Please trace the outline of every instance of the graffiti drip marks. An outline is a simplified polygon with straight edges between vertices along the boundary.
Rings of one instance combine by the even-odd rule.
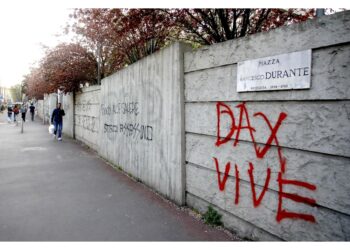
[[[136,139],[143,140],[152,141],[153,139],[153,127],[148,125],[141,125],[138,123],[121,123],[118,125],[106,124],[105,122],[104,127],[104,133],[111,134],[119,134]]]
[[[236,206],[239,202],[239,179],[240,181],[239,176],[238,166],[235,163],[235,170],[236,184],[235,201]]]
[[[75,116],[76,122],[76,126],[79,126],[91,132],[96,133],[98,132],[98,121],[96,117],[87,116],[83,115],[77,115]]]
[[[254,136],[256,130],[252,125],[248,111],[245,102],[239,104],[235,107],[239,109],[239,116],[237,125],[233,110],[226,104],[222,102],[217,102],[216,106],[217,122],[217,138],[215,144],[216,148],[230,142],[234,138],[232,147],[236,148],[239,144],[241,132],[246,130],[250,136],[255,153],[256,159],[263,159],[270,150],[272,145],[276,147],[278,155],[279,169],[277,181],[278,185],[278,203],[276,219],[278,223],[284,219],[299,219],[315,223],[316,221],[315,217],[310,214],[297,213],[283,209],[283,200],[288,199],[298,203],[303,203],[312,206],[316,206],[316,201],[311,198],[292,193],[287,193],[282,190],[285,185],[291,185],[313,191],[316,191],[316,186],[312,184],[298,180],[292,180],[283,178],[286,172],[287,160],[283,155],[282,148],[279,144],[278,137],[278,131],[281,129],[283,121],[287,118],[287,113],[281,112],[278,116],[277,121],[273,124],[263,112],[257,112],[253,114],[254,118],[263,120],[268,128],[267,140],[263,147],[259,147]],[[258,207],[261,203],[269,186],[271,179],[271,169],[267,167],[265,182],[259,196],[257,196],[256,189],[256,184],[254,180],[254,163],[248,162],[249,167],[247,171],[250,183],[252,196],[253,206]],[[230,162],[226,163],[225,171],[222,179],[221,176],[218,159],[213,157],[217,174],[219,190],[224,192],[230,169]],[[240,172],[238,171],[238,167],[235,163],[235,195],[234,202],[237,206],[239,203]],[[221,126],[222,115],[231,122],[227,134],[222,136]],[[244,119],[245,124],[242,123]]]
[[[87,103],[79,103],[75,104],[76,113],[77,112],[83,112],[85,113],[91,111],[93,103],[92,105],[90,102],[90,101],[85,102]]]

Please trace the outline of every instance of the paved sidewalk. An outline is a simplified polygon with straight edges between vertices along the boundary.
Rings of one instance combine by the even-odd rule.
[[[0,241],[180,241],[233,240],[233,238],[224,232],[210,227],[197,220],[184,211],[165,201],[141,184],[133,181],[101,160],[95,153],[71,139],[64,137],[62,142],[54,141],[48,133],[48,128],[38,120],[34,122],[26,121],[24,128],[24,134],[20,133],[21,125],[7,124],[5,114],[0,116]]]

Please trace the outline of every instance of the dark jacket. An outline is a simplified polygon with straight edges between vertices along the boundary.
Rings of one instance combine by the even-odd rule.
[[[33,113],[34,113],[35,108],[36,107],[32,105],[28,108],[30,108],[30,112]]]
[[[53,121],[60,123],[61,121],[62,123],[63,117],[65,114],[64,110],[57,108],[53,111],[51,118],[51,123],[55,122]]]

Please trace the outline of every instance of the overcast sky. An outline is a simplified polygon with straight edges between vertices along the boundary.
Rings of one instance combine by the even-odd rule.
[[[69,19],[68,15],[73,10],[62,7],[58,8],[57,7],[51,9],[47,8],[26,8],[20,9],[11,7],[5,8],[1,5],[0,14],[0,30],[1,34],[0,45],[0,86],[9,86],[21,83],[23,75],[29,72],[30,66],[37,61],[42,58],[43,54],[42,44],[52,47],[62,41],[69,41],[69,37],[57,37],[57,34],[63,33],[63,28]]]

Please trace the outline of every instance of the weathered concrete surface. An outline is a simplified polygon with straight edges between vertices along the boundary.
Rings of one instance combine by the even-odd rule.
[[[98,143],[100,108],[100,86],[91,86],[87,88],[83,88],[81,93],[76,93],[75,108],[75,138],[83,142],[92,148],[97,151],[98,149]]]
[[[210,204],[222,213],[225,226],[239,232],[240,236],[266,240],[350,240],[350,187],[349,183],[350,171],[350,70],[350,10],[296,25],[292,25],[271,31],[202,48],[196,51],[185,53],[185,119],[186,141],[186,178],[187,204],[203,212]],[[312,61],[311,88],[306,90],[296,90],[236,93],[237,62],[298,51],[312,48]],[[293,219],[289,218],[277,221],[277,214],[281,203],[281,209],[314,216],[315,223],[304,218]],[[216,144],[218,131],[221,143],[227,136],[232,139],[223,144]],[[280,124],[276,123],[283,111],[286,117]],[[235,141],[239,125],[243,127],[239,135],[239,141]],[[258,198],[262,198],[260,205],[253,205]],[[254,170],[249,173],[250,163],[254,164]],[[279,175],[288,181],[284,182],[277,179]],[[274,137],[271,129],[278,126]],[[270,180],[267,178],[268,168],[271,172]],[[240,109],[237,105],[245,105],[246,109]],[[305,198],[287,195],[285,193],[298,195]],[[219,171],[216,167],[215,158],[218,162]],[[225,174],[229,162],[230,170]],[[265,148],[267,154],[261,154]],[[235,203],[236,195],[240,198]]]
[[[278,205],[278,193],[268,189],[258,207],[253,206],[250,182],[240,180],[240,195],[239,204],[236,205],[234,201],[235,197],[235,178],[229,177],[226,183],[226,187],[224,191],[219,191],[216,172],[197,166],[191,164],[187,164],[186,169],[187,179],[186,186],[188,192],[242,219],[253,224],[257,227],[285,240],[293,241],[297,240],[302,241],[346,241],[350,240],[350,215],[342,215],[336,212],[317,206],[313,207],[285,199],[283,202],[283,208],[289,211],[306,214],[312,214],[316,219],[317,223],[312,223],[300,220],[284,220],[279,223],[276,220],[276,212]],[[256,184],[256,192],[259,196],[262,191],[262,187]]]
[[[252,102],[246,103],[248,113],[251,126],[255,128],[254,137],[257,143],[266,143],[270,134],[268,125],[261,116],[253,117],[255,113],[262,112],[267,116],[274,127],[281,112],[287,113],[287,117],[283,121],[278,132],[278,140],[280,146],[305,150],[323,153],[350,157],[350,152],[349,148],[350,142],[350,101],[326,102],[269,102]],[[188,103],[186,106],[186,131],[190,132],[217,136],[217,106],[213,101],[208,103]],[[220,119],[220,136],[224,137],[228,134],[233,123],[232,119],[226,114],[221,114]],[[225,102],[233,112],[235,125],[238,126],[240,117],[240,109],[235,107],[241,103],[235,102]],[[243,130],[240,136],[239,140],[252,141],[251,136],[247,130]],[[244,113],[242,127],[247,125]]]
[[[184,48],[182,44],[176,43],[171,46],[143,59],[112,75],[102,80],[101,99],[100,132],[100,143],[99,152],[102,156],[150,186],[179,204],[183,204],[185,199],[184,174],[184,144],[183,79],[183,54]]]
[[[208,206],[212,206],[216,210],[217,210],[220,215],[222,215],[222,220],[225,221],[225,227],[230,228],[240,237],[252,240],[259,241],[281,241],[281,238],[269,233],[266,231],[247,221],[243,220],[243,219],[216,206],[206,201],[201,198],[190,193],[187,193],[186,199],[187,205],[191,207],[195,207],[199,212],[204,213],[208,210]]]
[[[307,181],[317,186],[315,191],[295,187],[291,185],[284,188],[284,191],[297,193],[305,197],[313,197],[319,205],[337,211],[341,212],[350,216],[350,198],[349,200],[350,186],[349,180],[350,172],[350,158],[340,157],[302,151],[288,148],[283,148],[283,155],[286,159],[286,178],[296,180]],[[265,183],[267,167],[271,169],[271,180],[269,184],[269,188],[277,192],[278,188],[277,176],[280,169],[280,163],[278,159],[278,151],[276,147],[272,147],[263,159],[257,159],[252,142],[241,141],[236,147],[233,147],[234,139],[228,143],[219,147],[215,147],[216,137],[188,133],[186,136],[186,161],[212,171],[216,171],[215,164],[213,157],[218,159],[220,166],[221,172],[224,172],[224,168],[228,161],[233,169],[229,172],[229,176],[235,177],[234,165],[237,164],[240,175],[240,179],[249,182],[248,170],[250,161],[255,166],[254,171],[254,182],[262,187]],[[264,146],[260,143],[259,146]]]
[[[38,100],[37,103],[35,112],[36,116],[37,116],[41,119],[45,118],[44,117],[44,100]]]
[[[63,133],[68,136],[73,137],[74,131],[74,112],[73,93],[67,93],[62,96],[62,108],[63,108],[65,112],[65,116],[63,118]]]
[[[57,107],[57,95],[56,93],[52,93],[50,94],[44,94],[43,107],[43,113],[44,121],[47,125],[48,124],[51,122],[51,118],[53,110]]]
[[[62,142],[53,141],[47,133],[47,128],[39,121],[25,123],[24,135],[20,133],[20,126],[9,125],[5,121],[6,116],[1,116],[0,124],[0,241],[138,241],[215,240],[228,240],[232,239],[225,233],[212,228],[195,219],[159,197],[149,190],[143,185],[135,182],[118,171],[114,170],[104,162],[93,152],[81,146],[77,142],[65,137]]]
[[[350,44],[345,45],[339,45],[313,50],[312,59],[312,77],[310,89],[294,91],[294,90],[279,91],[277,95],[275,91],[240,93],[236,93],[237,85],[237,63],[234,64],[202,70],[190,72],[185,74],[185,98],[187,102],[212,101],[229,101],[233,100],[238,101],[283,100],[333,100],[337,99],[340,100],[345,99],[350,96],[350,86],[349,82],[350,76]]]
[[[43,105],[43,122],[46,123],[46,124],[50,122],[50,117],[51,113],[50,115],[49,104],[49,96],[48,94],[44,94]]]

